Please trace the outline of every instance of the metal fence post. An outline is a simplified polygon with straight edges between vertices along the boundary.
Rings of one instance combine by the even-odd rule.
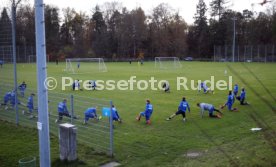
[[[274,62],[275,50],[275,45],[273,45],[272,52],[272,62]]]
[[[110,127],[110,156],[113,157],[113,119],[112,110],[112,106],[113,104],[111,100],[110,103],[110,115],[109,119]]]
[[[253,62],[253,46],[251,44],[251,54],[250,52],[251,56],[251,62]]]
[[[74,97],[75,96],[71,95],[71,124],[73,124],[74,110]]]
[[[258,54],[257,52],[258,56],[258,62],[260,62],[260,46],[258,44]]]
[[[216,54],[215,48],[215,44],[213,48],[214,50],[214,63],[215,61],[215,56],[216,58],[215,54]]]
[[[237,50],[238,54],[237,52],[238,56],[238,63],[240,60],[240,54],[239,45],[237,46]]]
[[[15,104],[14,108],[16,113],[16,123],[18,126],[19,122],[18,105],[18,99],[17,95],[18,97],[17,90],[17,78],[16,61],[16,5],[14,1],[13,0],[12,7],[12,48],[13,62],[14,78],[14,88],[15,98],[14,96],[15,100]]]
[[[267,45],[265,45],[265,64],[267,60],[266,61],[267,55]]]

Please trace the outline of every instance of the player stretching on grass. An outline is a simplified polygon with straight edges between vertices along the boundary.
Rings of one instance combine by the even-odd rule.
[[[28,110],[29,108],[30,118],[31,118],[35,117],[33,115],[34,106],[33,101],[33,97],[36,95],[32,93],[28,98],[27,105]],[[22,113],[25,114],[25,112],[23,109]]]
[[[150,125],[151,123],[150,118],[152,114],[153,110],[153,107],[151,103],[150,104],[150,100],[146,100],[146,107],[144,112],[140,112],[138,116],[136,118],[137,121],[141,121],[140,120],[143,115],[146,119],[146,124]]]
[[[119,115],[117,110],[113,104],[112,106],[111,110],[112,108],[112,113],[113,121],[119,121],[117,122],[122,123],[122,121]]]
[[[90,107],[92,108],[88,108],[84,113],[85,118],[83,124],[87,124],[87,121],[91,118],[95,118],[93,119],[99,120],[103,117],[99,116],[98,117],[96,111],[97,107],[93,108],[95,107]]]
[[[212,118],[221,118],[221,115],[219,115],[222,114],[219,110],[215,109],[215,108],[212,104],[204,103],[197,103],[197,106],[201,108],[201,117],[203,117],[203,113],[205,110],[209,111],[209,117]],[[215,111],[220,113],[221,114],[215,115],[212,113]]]
[[[246,93],[244,88],[243,87],[240,95],[241,96],[237,96],[237,100],[239,100],[241,105],[248,105],[249,103],[245,101]]]
[[[203,82],[201,82],[198,88],[198,92],[202,91],[200,90],[203,89],[203,93],[205,93],[205,94],[210,92],[213,93],[215,92],[212,90],[207,86],[205,81]]]
[[[8,109],[8,105],[7,107],[9,101],[11,101],[12,93],[13,92],[7,92],[4,96],[4,102],[0,104],[2,105],[5,105],[6,106],[5,109],[6,111]]]
[[[72,117],[69,113],[67,109],[67,104],[66,106],[67,101],[65,98],[63,101],[58,104],[58,120],[57,118],[55,122],[57,123],[61,121],[63,117],[64,116],[72,118],[70,117]],[[73,117],[74,119],[78,119],[74,116]]]
[[[186,120],[186,109],[187,111],[187,108],[190,113],[190,108],[188,103],[185,98],[186,97],[183,97],[181,102],[180,103],[178,107],[178,111],[172,115],[168,118],[165,120],[169,121],[170,120],[177,115],[182,114],[184,123]]]
[[[222,109],[227,105],[229,111],[237,111],[237,108],[232,108],[234,101],[234,96],[232,92],[233,91],[229,91],[228,98],[227,97],[227,101],[222,107],[221,105],[221,109]]]
[[[165,81],[162,86],[162,87],[166,93],[169,93],[170,91],[170,86],[168,81]]]

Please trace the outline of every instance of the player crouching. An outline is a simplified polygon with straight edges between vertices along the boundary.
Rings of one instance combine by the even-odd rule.
[[[97,107],[93,108],[95,107],[90,107],[92,108],[88,108],[84,113],[85,118],[83,124],[87,124],[87,121],[91,118],[98,120],[99,120],[103,117],[97,115],[96,111]]]
[[[226,105],[227,106],[229,111],[238,111],[238,109],[236,108],[232,108],[233,105],[235,100],[234,94],[231,92],[233,91],[229,91],[229,92],[228,96],[227,101],[224,105],[219,108],[223,109]]]
[[[203,117],[203,112],[206,111],[204,110],[209,111],[209,117],[212,118],[221,118],[222,112],[221,112],[215,108],[212,104],[204,103],[197,103],[197,106],[200,107],[201,111],[201,117]],[[217,112],[219,113],[221,114],[216,115],[215,116],[213,112],[215,111]]]
[[[71,118],[72,116],[70,115],[67,109],[67,104],[66,106],[67,101],[65,98],[63,101],[58,104],[58,120],[57,118],[55,122],[57,123],[60,122],[63,118],[63,116],[69,117]],[[73,116],[74,119],[77,119],[77,117],[75,116]]]
[[[146,119],[146,124],[150,125],[151,123],[150,118],[153,112],[153,107],[151,103],[150,104],[150,100],[146,100],[146,107],[144,112],[140,112],[138,116],[136,118],[137,121],[141,121],[140,120],[143,115]]]

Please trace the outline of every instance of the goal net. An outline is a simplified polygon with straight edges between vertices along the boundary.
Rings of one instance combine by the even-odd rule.
[[[155,68],[166,69],[170,69],[181,68],[182,66],[180,62],[178,57],[155,57]]]
[[[107,69],[105,64],[103,58],[67,58],[66,61],[66,66],[65,71],[75,74],[78,73],[78,74],[83,73],[100,72],[107,72]]]

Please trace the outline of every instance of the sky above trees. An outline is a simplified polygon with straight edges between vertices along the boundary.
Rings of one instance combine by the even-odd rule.
[[[144,10],[146,15],[150,15],[152,13],[152,9],[157,6],[161,3],[166,3],[170,6],[175,10],[179,12],[180,16],[189,24],[194,23],[194,15],[196,12],[196,6],[198,2],[197,0],[141,0],[44,0],[44,3],[48,5],[52,5],[56,6],[61,9],[69,7],[74,9],[79,12],[79,11],[86,12],[86,14],[92,14],[93,10],[96,5],[102,6],[106,3],[115,2],[121,3],[123,7],[125,7],[130,10],[140,7]],[[228,8],[240,12],[241,12],[245,9],[252,10],[258,12],[267,10],[268,4],[262,6],[258,4],[263,0],[228,0],[228,5],[227,3]],[[29,3],[33,6],[34,0],[23,0],[23,3]],[[208,9],[211,0],[205,0]],[[7,2],[3,4],[8,4],[10,0],[0,0]],[[209,13],[207,11],[207,17],[209,17]]]

